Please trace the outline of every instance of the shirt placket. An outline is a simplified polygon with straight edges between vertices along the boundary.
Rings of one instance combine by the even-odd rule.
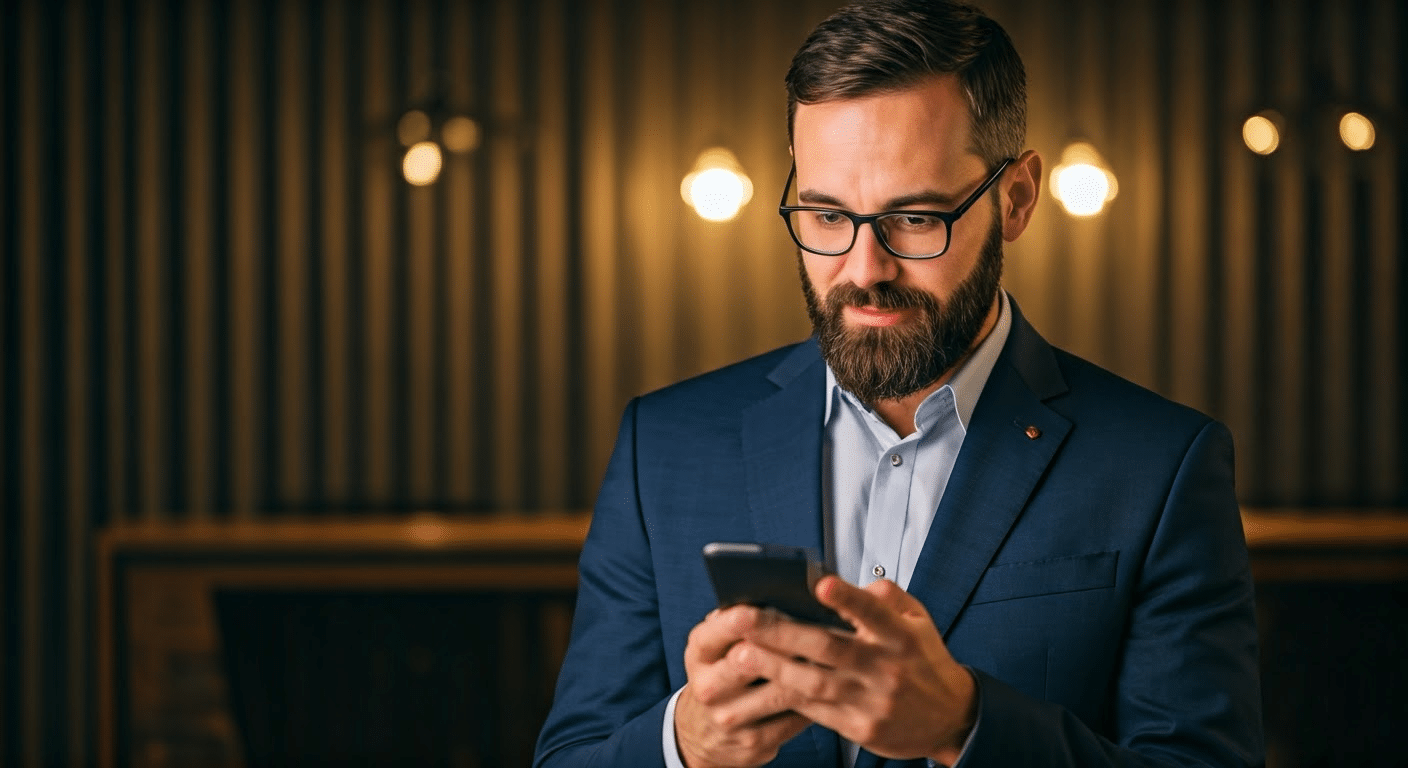
[[[893,580],[897,577],[901,550],[906,527],[917,445],[916,434],[879,453],[867,511],[860,587],[886,577]]]

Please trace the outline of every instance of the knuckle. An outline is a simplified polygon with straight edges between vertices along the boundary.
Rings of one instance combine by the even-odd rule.
[[[830,687],[827,682],[823,677],[817,675],[813,675],[803,682],[801,688],[804,694],[809,698],[813,700],[820,700],[827,699]]]
[[[729,731],[738,727],[741,723],[741,718],[739,714],[733,711],[725,709],[716,709],[711,714],[710,718],[715,727],[722,731]]]
[[[694,698],[703,705],[712,705],[718,702],[720,694],[719,688],[710,682],[704,681],[691,682],[694,693]]]

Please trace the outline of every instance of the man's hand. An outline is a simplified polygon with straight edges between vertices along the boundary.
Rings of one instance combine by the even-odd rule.
[[[775,757],[782,744],[809,726],[811,721],[791,710],[782,689],[737,663],[729,652],[748,634],[768,620],[761,610],[748,606],[736,606],[711,613],[691,631],[684,655],[688,681],[676,702],[674,725],[678,750],[688,768],[760,766]]]
[[[856,626],[854,634],[800,624],[769,613],[759,613],[756,625],[742,630],[746,641],[731,645],[726,656],[735,662],[735,674],[768,679],[780,706],[786,706],[882,757],[906,759],[925,756],[947,766],[956,762],[976,715],[976,686],[970,672],[954,661],[922,603],[889,581],[876,581],[863,590],[830,575],[817,582],[816,597]]]

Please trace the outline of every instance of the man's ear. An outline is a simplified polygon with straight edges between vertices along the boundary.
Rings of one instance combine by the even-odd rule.
[[[1003,239],[1007,241],[1015,241],[1022,233],[1029,223],[1040,195],[1042,172],[1042,159],[1034,150],[1027,150],[1009,166],[1001,182],[1002,196],[1005,210],[1002,220]]]

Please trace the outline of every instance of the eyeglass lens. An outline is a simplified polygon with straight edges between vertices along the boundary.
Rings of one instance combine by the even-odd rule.
[[[936,216],[898,212],[879,217],[873,225],[876,233],[890,249],[903,256],[929,256],[946,250],[949,234],[948,225]],[[799,210],[788,213],[789,224],[800,244],[806,249],[832,254],[842,253],[850,249],[855,239],[855,222],[844,214],[831,210]]]

